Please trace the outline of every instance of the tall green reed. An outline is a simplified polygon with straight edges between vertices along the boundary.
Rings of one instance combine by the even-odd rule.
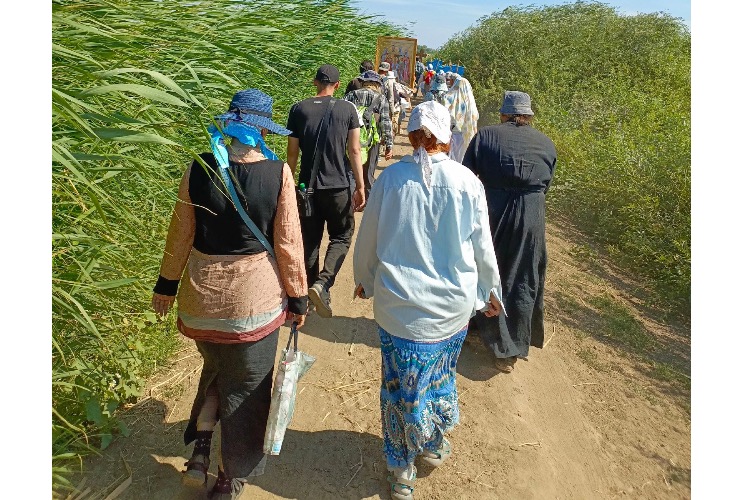
[[[176,335],[149,311],[150,289],[158,273],[165,234],[182,170],[198,153],[207,150],[205,127],[213,115],[224,111],[234,91],[250,87],[259,88],[274,97],[274,120],[284,124],[291,103],[312,95],[314,69],[323,62],[338,65],[343,78],[356,75],[360,60],[372,57],[377,36],[400,34],[398,27],[358,14],[347,0],[161,1],[53,1],[52,178],[52,268],[53,274],[52,385],[53,486],[58,491],[69,487],[68,472],[79,467],[81,457],[106,447],[114,437],[129,431],[116,417],[119,406],[141,394],[144,378],[165,360],[177,344]],[[269,144],[284,158],[284,141],[275,137]]]

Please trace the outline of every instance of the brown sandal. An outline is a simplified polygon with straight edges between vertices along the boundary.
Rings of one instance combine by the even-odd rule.
[[[507,358],[497,358],[495,361],[495,365],[498,370],[503,373],[511,373],[518,358],[514,356]]]
[[[207,482],[210,461],[209,457],[199,454],[194,454],[184,465],[188,467],[183,474],[182,483],[186,486],[194,488],[204,487]]]
[[[231,478],[226,476],[223,470],[219,469],[217,480],[212,489],[209,496],[210,500],[234,500],[238,498],[244,488],[244,482],[237,479]]]

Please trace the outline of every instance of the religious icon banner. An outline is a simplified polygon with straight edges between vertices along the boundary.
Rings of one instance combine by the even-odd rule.
[[[381,62],[388,62],[398,81],[410,87],[415,87],[415,63],[417,48],[417,39],[413,38],[389,37],[378,37],[376,46],[375,67],[377,69]]]

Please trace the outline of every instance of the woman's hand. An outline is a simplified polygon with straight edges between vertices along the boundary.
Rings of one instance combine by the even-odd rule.
[[[293,314],[291,318],[292,322],[296,322],[298,328],[304,325],[306,317],[306,314]]]
[[[502,310],[502,306],[499,300],[494,293],[490,293],[490,301],[488,305],[488,310],[484,312],[485,316],[489,317],[498,316]]]
[[[152,299],[152,307],[155,312],[162,317],[163,317],[168,313],[172,306],[175,300],[175,296],[171,296],[154,293]]]
[[[366,299],[364,289],[362,284],[359,284],[355,289],[354,294],[353,294],[355,298],[357,297],[362,299]]]

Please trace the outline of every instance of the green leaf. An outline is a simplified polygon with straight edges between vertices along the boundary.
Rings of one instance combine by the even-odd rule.
[[[104,140],[108,140],[118,142],[145,143],[151,143],[177,146],[178,144],[157,134],[124,129],[112,128],[95,128],[94,132],[96,136]]]
[[[129,92],[151,100],[173,105],[184,107],[189,106],[184,102],[175,96],[164,91],[153,87],[137,84],[114,84],[110,85],[105,85],[88,89],[80,93],[78,97],[84,97],[101,95],[114,92]]]
[[[137,278],[124,278],[122,279],[107,281],[96,282],[91,284],[92,286],[101,290],[104,290],[116,288],[128,285],[137,281]]]
[[[95,397],[91,397],[91,398],[85,402],[86,419],[94,423],[98,426],[101,426],[104,422],[103,415],[99,400]]]
[[[100,449],[103,450],[107,448],[112,442],[114,440],[114,436],[111,433],[101,434],[101,444]]]
[[[127,426],[123,421],[118,420],[117,423],[118,428],[120,432],[124,437],[128,437],[131,433],[130,429]]]
[[[95,74],[100,77],[103,78],[114,76],[122,74],[137,73],[147,74],[155,80],[171,90],[179,94],[184,98],[190,100],[197,105],[203,108],[203,105],[195,98],[187,92],[178,84],[173,80],[167,76],[157,71],[134,68],[118,68],[118,69],[96,72]]]

